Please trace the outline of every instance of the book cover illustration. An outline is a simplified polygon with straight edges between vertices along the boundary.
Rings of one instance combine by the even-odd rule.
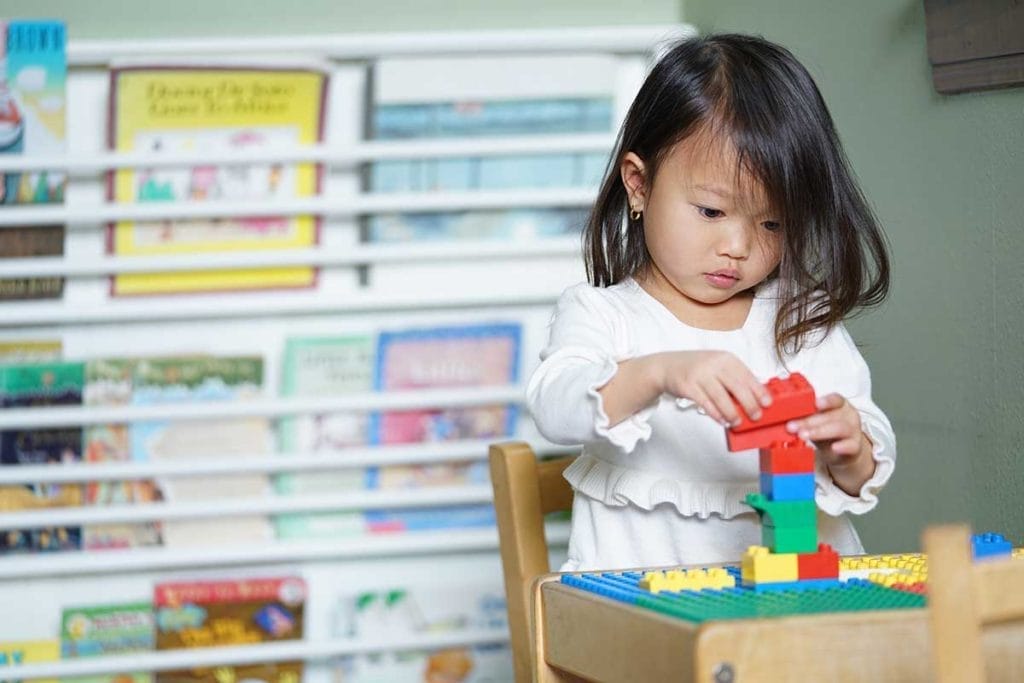
[[[48,640],[12,641],[0,641],[0,668],[7,666],[17,666],[60,661],[60,641],[56,639]],[[50,678],[48,679],[35,679],[34,683],[59,683],[59,679]]]
[[[71,607],[63,609],[61,623],[61,659],[69,659],[152,651],[155,647],[155,624],[153,607],[149,602],[143,603]],[[62,679],[67,683],[151,683],[152,677],[149,673],[138,673],[118,674],[68,678]]]
[[[396,587],[389,590],[369,591],[340,598],[335,613],[334,629],[337,636],[370,640],[399,638],[405,636],[507,628],[504,594],[500,586],[465,585],[461,586],[431,586],[427,588]],[[419,681],[434,683],[513,681],[511,653],[507,644],[497,643],[492,645],[447,648],[431,651],[392,652],[344,657],[334,661],[336,680],[346,683],[375,683],[385,681]]]
[[[60,360],[63,353],[63,345],[61,339],[24,339],[4,341],[0,341],[0,364],[26,364],[55,361]]]
[[[147,151],[161,153],[287,148],[318,143],[322,138],[327,74],[317,69],[155,65],[117,68],[111,71],[110,148],[119,151]],[[111,178],[110,197],[118,202],[294,199],[319,194],[321,170],[317,164],[255,163],[185,168],[168,167],[118,170]],[[319,218],[307,215],[286,217],[275,216],[116,223],[108,233],[108,251],[121,256],[292,249],[312,247],[318,240]],[[310,266],[116,275],[112,281],[112,295],[131,295],[312,287],[316,282],[317,270]]]
[[[381,140],[494,137],[572,133],[611,133],[614,118],[612,93],[605,74],[608,64],[588,60],[550,61],[540,73],[535,61],[510,60],[494,69],[493,86],[481,86],[480,70],[484,67],[458,60],[436,60],[449,76],[441,82],[424,77],[426,64],[400,59],[379,62],[374,75],[377,87],[367,136]],[[381,161],[371,164],[367,184],[375,192],[419,192],[598,186],[607,158],[607,152],[559,152]],[[503,210],[378,214],[365,219],[364,226],[367,241],[392,242],[409,240],[526,239],[578,234],[587,218],[584,208],[527,208]],[[564,67],[584,74],[579,82],[557,83]]]
[[[372,335],[289,338],[285,345],[281,390],[283,396],[326,397],[373,390],[375,340]],[[280,448],[283,453],[310,453],[338,450],[368,443],[369,420],[367,412],[334,412],[292,417],[279,420]],[[283,539],[336,536],[362,533],[363,523],[360,513],[350,511],[277,515],[274,520],[277,536]],[[364,489],[366,480],[365,468],[345,468],[332,471],[319,471],[312,473],[283,473],[275,477],[275,489],[279,494],[332,493]]]
[[[81,405],[84,380],[84,367],[82,363],[59,362],[53,363],[0,366],[0,394],[3,408]],[[67,426],[54,428],[5,430],[0,433],[0,464],[5,466],[53,464],[81,461],[83,433],[80,427]],[[0,487],[0,509],[11,510],[80,505],[83,497],[81,485],[27,484]],[[80,547],[80,527],[51,527],[30,529],[6,529],[0,536],[0,553],[72,550]]]
[[[92,359],[86,362],[84,400],[87,406],[123,406],[132,404],[133,380],[137,360],[128,358]],[[85,525],[82,530],[82,548],[88,550],[155,546],[161,543],[160,522]],[[89,463],[130,462],[132,458],[130,435],[131,425],[121,423],[88,425],[84,430],[84,460]],[[154,481],[142,479],[123,481],[92,481],[85,484],[85,503],[89,505],[115,505],[152,503],[161,500],[161,494]]]
[[[379,335],[375,372],[375,387],[381,391],[391,391],[449,387],[504,386],[518,382],[521,326],[514,323],[496,323],[437,327],[383,332]],[[515,405],[496,405],[468,408],[445,408],[375,413],[371,421],[371,437],[374,443],[385,444],[492,438],[510,435],[514,432],[518,412]]]
[[[132,403],[136,405],[161,405],[192,402],[216,402],[252,400],[262,396],[263,363],[260,357],[232,357],[194,356],[190,357],[139,359],[134,369]],[[257,417],[217,419],[139,421],[133,424],[130,433],[131,459],[141,462],[239,458],[272,452],[273,432],[269,418]],[[160,525],[165,546],[225,545],[265,541],[272,537],[269,521],[262,515],[165,521]],[[160,498],[167,501],[214,501],[232,498],[258,498],[266,495],[270,483],[264,474],[234,474],[202,477],[162,477],[157,480]]]
[[[518,323],[487,323],[380,332],[375,371],[375,386],[380,392],[448,387],[504,386],[518,381],[522,329]],[[514,405],[501,404],[487,406],[378,412],[371,417],[371,438],[376,445],[474,439],[493,439],[509,436],[515,432],[519,409]],[[490,504],[417,509],[369,510],[364,513],[368,532],[374,533],[489,526],[494,525],[494,509]],[[468,463],[435,463],[431,464],[387,467],[369,471],[368,488],[385,488],[486,483],[488,479],[486,466]]]
[[[65,25],[58,21],[0,21],[0,154],[48,155],[62,153],[65,148],[66,84]],[[67,174],[58,170],[39,171],[11,171],[0,174],[0,205],[47,203],[63,203]],[[32,225],[0,228],[0,258],[17,258],[39,256],[58,256],[64,253],[64,225]],[[0,279],[0,300],[60,298],[65,281],[62,277]]]
[[[156,650],[240,645],[303,639],[304,615],[307,586],[302,577],[286,576],[248,579],[157,583],[154,588],[154,606],[156,614]],[[244,681],[272,683],[301,683],[303,663],[296,661],[157,672],[156,683],[232,683]]]

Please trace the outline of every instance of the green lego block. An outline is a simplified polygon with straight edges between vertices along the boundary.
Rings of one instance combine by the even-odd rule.
[[[798,501],[770,501],[761,493],[751,493],[746,496],[746,502],[757,511],[760,516],[763,525],[772,526],[776,528],[799,528],[816,525],[817,515],[817,508],[814,500]]]
[[[762,525],[762,544],[767,547],[774,553],[778,554],[789,553],[813,553],[817,551],[818,538],[816,525],[797,527],[785,527],[779,528],[768,525]]]

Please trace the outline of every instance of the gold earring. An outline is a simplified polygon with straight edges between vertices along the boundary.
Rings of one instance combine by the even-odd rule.
[[[631,208],[630,213],[630,219],[633,221],[639,221],[642,215],[641,211]]]

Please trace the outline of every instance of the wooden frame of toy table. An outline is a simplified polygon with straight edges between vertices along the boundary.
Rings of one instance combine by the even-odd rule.
[[[927,609],[884,610],[706,622],[697,624],[608,599],[560,583],[558,573],[541,577],[534,586],[534,614],[540,615],[535,633],[535,677],[538,682],[584,680],[611,683],[625,682],[775,683],[794,681],[861,683],[867,681],[933,681]],[[1010,624],[987,631],[984,644],[989,681],[1024,681],[1024,625]]]

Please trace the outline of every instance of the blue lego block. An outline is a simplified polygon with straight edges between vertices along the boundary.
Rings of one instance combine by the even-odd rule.
[[[760,473],[760,490],[769,500],[779,501],[814,500],[814,473],[796,474],[780,474]]]
[[[797,591],[834,588],[841,586],[841,582],[837,579],[807,579],[803,580],[782,582],[773,582],[750,584],[745,583],[742,587],[750,589],[758,593],[777,591]]]
[[[988,533],[975,534],[971,536],[972,553],[974,560],[993,557],[1009,557],[1012,553],[1012,545],[1005,537],[1000,534],[988,532]]]

